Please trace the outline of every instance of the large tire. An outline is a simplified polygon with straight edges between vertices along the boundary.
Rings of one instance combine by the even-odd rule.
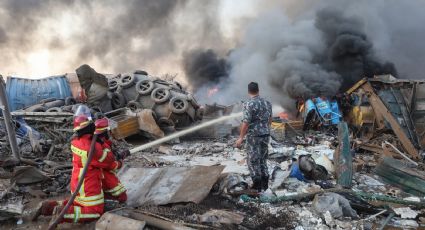
[[[126,75],[122,75],[120,79],[120,83],[121,87],[125,88],[129,88],[129,87],[133,86],[136,80],[136,77],[134,75],[124,74]]]
[[[46,112],[62,112],[63,110],[61,108],[57,107],[53,107],[48,109],[47,108]]]
[[[139,102],[138,102],[134,100],[130,101],[129,101],[127,105],[127,106],[132,112],[136,112],[137,110],[142,108],[142,107]]]
[[[189,108],[189,104],[187,100],[183,98],[177,97],[175,97],[170,100],[169,105],[172,112],[177,114],[181,114],[185,113],[188,109]]]
[[[136,91],[141,95],[149,95],[151,93],[155,86],[155,83],[152,81],[147,79],[139,81],[136,85]]]
[[[179,88],[177,89],[183,90],[183,88],[181,84],[177,82],[175,82],[175,85]]]
[[[153,90],[151,94],[151,98],[154,102],[158,104],[166,102],[170,97],[171,94],[169,90],[165,88],[158,88],[154,90]]]
[[[32,112],[45,112],[46,110],[44,106],[40,105],[35,105],[37,106],[31,106],[31,107],[26,109],[25,111]]]
[[[118,80],[116,79],[110,79],[108,82],[108,87],[110,91],[115,91],[118,87]]]
[[[121,94],[117,93],[114,93],[111,100],[111,104],[113,108],[113,109],[117,109],[122,108],[126,105],[126,101],[125,97]]]
[[[141,70],[137,70],[133,72],[135,73],[134,74],[142,75],[146,75],[146,76],[149,74],[145,71]]]
[[[76,100],[72,97],[67,97],[65,100],[65,105],[68,105],[66,106],[71,105],[72,105],[76,104]]]
[[[45,99],[40,100],[40,102],[38,103],[42,104],[50,102],[57,100],[56,98],[49,98]]]

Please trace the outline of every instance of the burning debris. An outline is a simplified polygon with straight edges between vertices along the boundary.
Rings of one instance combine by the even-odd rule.
[[[419,76],[425,69],[416,62],[424,59],[422,23],[424,4],[417,1],[399,2],[316,1],[312,2],[271,1],[266,3],[240,3],[236,12],[231,1],[201,2],[192,0],[172,1],[72,1],[49,1],[44,4],[5,0],[0,5],[0,50],[4,71],[11,73],[21,69],[37,75],[42,70],[61,72],[66,67],[89,63],[79,67],[72,73],[39,79],[8,78],[0,81],[0,220],[2,228],[51,229],[65,217],[77,222],[88,219],[97,220],[89,224],[60,223],[65,228],[105,229],[116,228],[157,229],[381,229],[388,227],[415,228],[425,227],[425,166],[423,162],[425,143],[425,81],[403,79]],[[251,106],[256,97],[255,82],[260,82],[261,96],[272,102]],[[157,78],[143,70],[123,72],[141,64],[151,71],[165,76]],[[409,12],[402,23],[393,16],[400,12]],[[106,176],[114,177],[114,188],[106,188]],[[248,82],[254,82],[249,89],[250,101],[244,101]],[[246,13],[245,4],[259,12]],[[84,115],[73,116],[87,106]],[[85,213],[95,206],[97,213]],[[97,70],[116,73],[105,75]],[[53,36],[45,31],[58,31]],[[246,146],[242,146],[247,131]]]

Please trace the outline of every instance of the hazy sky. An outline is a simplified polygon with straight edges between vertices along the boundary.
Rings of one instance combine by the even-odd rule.
[[[0,56],[0,73],[5,76],[11,75],[35,78],[72,72],[81,64],[89,64],[100,72],[110,73],[117,72],[113,64],[115,60],[122,58],[111,56],[115,53],[108,53],[104,56],[99,56],[83,58],[78,58],[80,46],[86,41],[74,39],[81,36],[92,37],[89,33],[82,35],[83,31],[90,31],[87,27],[92,17],[107,25],[114,17],[114,13],[120,14],[122,9],[114,4],[109,5],[103,3],[101,8],[84,9],[81,5],[58,11],[53,9],[46,14],[33,13],[33,11],[28,11],[28,19],[24,19],[19,25],[6,24],[4,19],[3,30],[7,32],[12,27],[18,32],[8,34],[9,38],[17,41],[15,42],[0,43],[0,52],[4,54]],[[217,8],[218,22],[224,38],[233,43],[241,30],[233,25],[238,25],[247,18],[253,17],[258,13],[256,7],[258,0],[245,0],[241,1],[221,0]],[[128,69],[118,71],[131,71],[142,68],[155,75],[160,75],[168,73],[177,74],[181,77],[183,73],[180,67],[182,50],[177,49],[173,52],[151,61],[141,60],[139,64],[135,59],[139,56],[144,56],[143,51],[136,55],[130,50],[122,50],[124,57],[126,51],[134,59],[127,65]],[[175,23],[182,27],[191,27],[191,19],[185,19],[185,16],[177,16]],[[138,49],[148,43],[142,39],[129,39],[127,43],[132,43],[133,48]],[[6,16],[10,12],[5,5],[0,3],[0,17],[14,18],[12,15]],[[25,28],[16,29],[16,27],[26,27],[25,20],[29,20],[27,26],[36,27],[31,33],[25,34]],[[16,38],[31,35],[30,42],[21,42]],[[91,17],[86,17],[89,11]],[[17,0],[23,4],[27,3]]]

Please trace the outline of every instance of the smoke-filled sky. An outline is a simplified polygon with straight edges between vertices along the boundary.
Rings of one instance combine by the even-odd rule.
[[[376,73],[392,73],[402,78],[425,78],[425,32],[423,28],[425,1],[419,0],[400,1],[396,0],[355,1],[343,0],[239,0],[130,0],[126,1],[98,0],[89,1],[81,0],[0,0],[0,74],[36,77],[73,72],[81,64],[88,64],[100,72],[107,73],[130,72],[136,69],[143,69],[154,75],[175,74],[204,102],[216,101],[226,103],[238,101],[246,98],[246,86],[249,81],[259,81],[262,94],[274,102],[290,108],[294,97],[323,93],[333,94],[350,85],[363,75],[372,75]],[[206,98],[206,91],[212,87],[221,88],[213,97]]]

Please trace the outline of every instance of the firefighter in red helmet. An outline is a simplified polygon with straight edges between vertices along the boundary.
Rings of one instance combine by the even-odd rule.
[[[94,150],[94,155],[85,175],[83,183],[79,191],[75,191],[83,169],[87,161],[93,136],[95,130],[95,126],[91,118],[90,109],[86,106],[80,105],[74,116],[74,129],[75,135],[71,143],[72,161],[73,167],[70,185],[71,193],[78,192],[78,193],[73,203],[64,215],[63,222],[89,222],[97,219],[104,213],[104,196],[102,186],[102,170],[110,170],[120,168],[122,164],[120,161],[106,161],[107,154],[99,143],[96,143]],[[42,202],[39,208],[33,217],[34,221],[39,215],[47,215],[58,214],[69,200],[64,201],[46,201]]]
[[[98,141],[102,146],[104,152],[107,152],[106,161],[111,161],[122,160],[129,154],[128,150],[118,153],[112,151],[112,141],[110,138],[108,130],[109,130],[109,122],[107,118],[98,118],[95,123],[95,132],[98,136]],[[120,203],[124,203],[127,199],[126,189],[120,182],[116,174],[116,168],[111,170],[103,170],[103,177],[102,182],[103,190],[105,194],[105,198],[119,201]]]

